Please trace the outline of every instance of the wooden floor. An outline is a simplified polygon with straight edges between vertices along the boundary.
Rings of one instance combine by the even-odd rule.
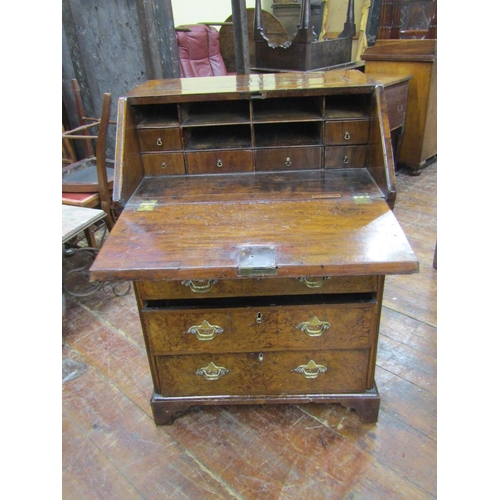
[[[376,376],[381,398],[381,408],[377,424],[361,424],[356,412],[337,405],[231,406],[196,409],[176,420],[173,426],[156,427],[153,421],[149,401],[152,391],[149,369],[133,293],[117,298],[110,289],[102,289],[88,298],[67,297],[63,325],[63,416],[63,498],[80,500],[177,499],[308,499],[436,499],[437,437],[436,299],[437,273],[432,266],[436,241],[437,162],[433,162],[417,178],[402,170],[397,175],[398,197],[394,211],[420,261],[420,274],[388,277],[386,282]],[[64,267],[74,265],[70,258],[65,260]]]

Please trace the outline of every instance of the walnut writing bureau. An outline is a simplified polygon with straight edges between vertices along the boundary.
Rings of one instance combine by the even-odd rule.
[[[418,272],[418,261],[391,210],[396,196],[390,134],[383,86],[358,71],[302,73],[289,73],[148,81],[119,100],[116,168],[114,198],[124,209],[92,266],[92,280],[133,280],[154,386],[151,403],[156,424],[171,423],[191,406],[214,404],[339,403],[355,409],[365,423],[377,421],[380,398],[375,382],[377,343],[385,275]]]

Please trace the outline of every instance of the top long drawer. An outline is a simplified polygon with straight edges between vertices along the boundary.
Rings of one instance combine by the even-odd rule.
[[[343,277],[335,276],[327,277],[277,278],[257,278],[234,280],[211,280],[197,281],[193,280],[175,281],[146,281],[137,282],[137,291],[140,298],[144,300],[179,299],[189,299],[213,297],[287,295],[330,293],[357,293],[376,292],[378,288],[378,278],[374,276],[359,276]]]

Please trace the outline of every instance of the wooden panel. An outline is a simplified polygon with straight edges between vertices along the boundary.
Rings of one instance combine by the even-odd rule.
[[[256,350],[267,350],[309,349],[313,350],[363,348],[369,347],[373,342],[378,322],[376,303],[319,304],[275,307],[270,306],[222,309],[210,309],[202,305],[195,311],[186,311],[173,308],[169,309],[143,309],[143,317],[152,354],[208,352],[244,352]]]
[[[151,153],[141,155],[144,167],[145,175],[177,175],[185,173],[184,154],[182,153],[156,154]]]
[[[387,114],[388,116],[390,129],[393,130],[396,128],[404,126],[406,113],[408,89],[408,82],[404,82],[399,84],[385,87],[385,92],[387,107]]]
[[[325,123],[325,129],[324,140],[325,144],[330,145],[366,144],[368,142],[369,130],[369,121],[367,120],[359,121],[353,120],[351,121],[329,121]]]
[[[321,159],[322,149],[319,147],[312,147],[304,148],[291,147],[287,148],[282,148],[264,149],[256,150],[255,155],[255,171],[277,171],[290,170],[317,169],[321,167]]]
[[[360,168],[365,167],[367,150],[366,146],[333,146],[329,147],[325,147],[325,168],[333,168],[337,169],[350,168]]]
[[[361,276],[343,277],[333,276],[331,277],[315,277],[258,279],[219,280],[214,283],[206,281],[194,282],[194,288],[201,288],[203,292],[195,292],[190,286],[190,279],[186,283],[179,281],[165,281],[137,282],[137,288],[140,296],[143,300],[176,299],[199,299],[234,296],[251,296],[280,295],[286,293],[287,295],[333,293],[351,293],[372,292],[377,290],[377,281],[375,276]],[[205,290],[209,285],[209,291]],[[309,285],[305,284],[304,279]]]
[[[259,352],[244,354],[207,354],[180,356],[164,356],[157,358],[163,396],[217,395],[228,394],[240,395],[289,394],[320,394],[324,392],[337,393],[362,392],[366,387],[368,350],[354,350],[352,351],[303,351],[283,353],[277,352],[264,353],[259,361]],[[315,378],[307,378],[303,375],[292,371],[303,365],[308,365],[311,360],[327,368],[326,372],[320,374]],[[201,375],[197,375],[197,371],[211,365],[213,362],[217,367],[228,369],[227,373],[216,380],[207,380]]]
[[[215,151],[190,153],[186,153],[187,172],[190,174],[209,174],[218,173],[241,172],[249,172],[253,171],[253,154],[251,150],[238,150],[228,151],[222,150],[220,151]]]
[[[113,228],[113,238],[108,239],[92,265],[91,272],[94,279],[177,280],[190,279],[194,280],[236,278],[240,248],[245,245],[260,245],[274,247],[278,277],[289,277],[335,275],[361,275],[411,273],[418,270],[417,260],[398,223],[383,198],[370,198],[362,205],[356,197],[343,192],[340,185],[356,175],[346,176],[343,171],[331,170],[327,176],[325,172],[316,179],[320,183],[315,187],[312,181],[307,186],[313,193],[322,191],[324,195],[309,195],[307,199],[289,201],[287,176],[293,179],[301,173],[264,174],[277,177],[261,194],[271,201],[256,204],[246,193],[255,193],[255,174],[234,176],[232,189],[227,196],[233,202],[224,202],[219,183],[219,176],[194,176],[184,185],[186,196],[176,190],[172,179],[156,179],[152,191],[138,189]],[[353,169],[358,175],[354,185],[364,193],[373,191],[373,180],[367,184],[358,183],[367,175],[362,169]],[[202,198],[191,198],[190,187],[196,192],[200,189],[212,196],[209,206]],[[154,210],[144,211],[140,209],[142,202],[156,199]],[[131,231],[134,237],[134,244],[130,245]]]

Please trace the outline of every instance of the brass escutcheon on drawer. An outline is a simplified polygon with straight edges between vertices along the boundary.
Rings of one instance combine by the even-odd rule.
[[[182,284],[188,287],[195,293],[207,293],[212,289],[213,285],[217,283],[217,280],[213,279],[208,280],[198,281],[189,280],[182,281]]]
[[[320,373],[324,373],[328,370],[326,366],[317,364],[314,360],[310,360],[307,365],[300,365],[296,368],[290,371],[298,373],[302,375],[308,379],[313,379],[318,377]]]
[[[196,375],[203,376],[207,380],[211,381],[215,381],[227,374],[230,370],[224,367],[215,365],[212,361],[206,367],[200,368],[196,370]]]
[[[204,320],[200,325],[194,325],[189,328],[186,333],[195,334],[198,340],[203,341],[213,340],[217,334],[223,333],[224,329],[216,325],[211,325],[208,321]]]
[[[328,321],[322,321],[318,319],[315,315],[311,320],[301,323],[296,327],[311,337],[317,337],[322,335],[326,330],[330,329],[331,325]]]

